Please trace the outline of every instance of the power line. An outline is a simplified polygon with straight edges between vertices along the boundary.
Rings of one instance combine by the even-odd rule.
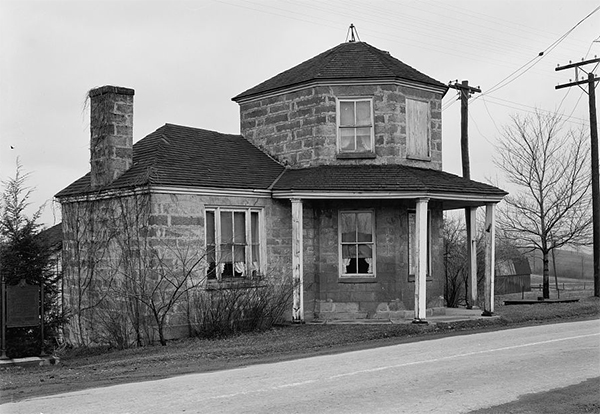
[[[556,33],[538,29],[508,20],[500,18],[496,15],[490,15],[481,13],[452,4],[444,0],[440,1],[432,0],[428,0],[435,5],[435,7],[457,12],[459,16],[466,16],[465,21],[472,22],[474,18],[478,20],[487,20],[487,21],[502,27],[510,29],[501,35],[512,35],[521,38],[523,37],[516,32],[522,32],[537,35],[549,35],[556,36]],[[572,44],[581,43],[578,41],[570,40]],[[427,2],[427,0],[422,0],[422,2]],[[489,28],[487,24],[484,28]],[[508,23],[506,24],[500,22],[502,22]]]
[[[400,13],[393,10],[380,10],[367,5],[359,4],[355,4],[353,9],[360,10],[362,21],[367,20],[363,16],[372,16],[377,18],[376,23],[380,26],[385,26],[396,28],[400,25],[403,27],[415,27],[420,31],[410,30],[414,33],[422,33],[430,37],[447,38],[449,33],[454,33],[458,44],[462,47],[470,45],[479,45],[481,40],[486,40],[486,51],[494,49],[504,54],[523,55],[519,52],[515,52],[515,48],[511,45],[499,41],[512,33],[505,31],[502,36],[492,35],[485,35],[490,32],[489,27],[478,25],[471,19],[460,19],[460,16],[453,16],[452,22],[460,21],[461,25],[458,27],[441,22],[436,22],[436,30],[432,32],[431,19],[423,19],[413,15],[408,16],[406,12]],[[320,2],[318,6],[308,6],[321,10],[334,12],[339,15],[342,10],[348,9],[347,4],[345,3],[333,9],[320,7],[324,3]],[[447,19],[447,14],[435,13],[437,7],[427,10],[415,6],[407,5],[406,7],[419,11],[423,11],[429,15],[438,15]],[[465,26],[478,26],[488,29],[485,33],[470,30]],[[474,58],[470,52],[468,58]],[[406,37],[401,40],[406,43]],[[354,18],[357,14],[351,14]],[[456,47],[452,50],[456,53]],[[478,57],[475,60],[483,60]],[[389,22],[388,24],[382,21]]]
[[[474,99],[488,95],[510,84],[532,68],[550,52],[555,48],[572,32],[581,24],[599,10],[600,10],[600,6],[599,6],[582,19],[552,44],[542,51],[537,56],[533,58],[496,84]]]
[[[414,38],[392,35],[388,32],[366,28],[362,30],[363,34],[368,33],[370,38],[376,38],[395,42],[399,40],[406,45],[411,45],[454,57],[461,57],[486,62],[494,63],[498,66],[511,67],[502,59],[486,59],[479,57],[474,57],[471,52],[462,52],[455,48],[451,50],[436,46],[430,42],[425,42]],[[318,15],[302,13],[288,9],[249,1],[245,3],[255,6],[252,7],[229,3],[222,0],[216,0],[224,4],[248,9],[260,12],[307,22],[318,25],[338,29],[340,25],[330,19],[325,19],[321,17],[324,13],[319,13]],[[391,10],[380,12],[376,9],[354,4],[354,10],[360,10],[361,21],[371,22],[378,27],[388,27],[398,29],[398,19],[393,19],[388,16],[396,16],[400,19],[406,19],[406,14],[401,15]],[[323,7],[324,2],[314,5],[302,1],[302,7],[325,12],[333,12],[339,16],[346,16],[352,19],[356,18],[356,12],[350,13],[342,10],[349,10],[345,3],[343,8],[339,7],[331,8]],[[436,34],[432,34],[430,22],[411,16],[410,20],[403,20],[402,27],[409,26],[420,28],[422,33],[430,38]],[[446,25],[445,34],[449,31],[454,31],[460,36],[465,33],[465,28],[457,29]],[[481,38],[481,33],[476,36],[463,36],[459,44],[469,44],[473,37]],[[509,46],[502,46],[502,53],[510,53],[515,49]],[[319,19],[335,25],[318,23]],[[274,13],[266,9],[278,10],[280,12]],[[291,6],[297,6],[298,2],[292,2]],[[412,29],[410,34],[419,33]],[[297,16],[305,17],[311,20],[304,19]],[[492,41],[498,40],[495,36]],[[441,38],[442,34],[436,37]],[[348,26],[344,24],[344,29]],[[540,72],[545,74],[548,72]]]
[[[487,108],[487,103],[485,98],[482,99],[485,109],[493,124],[496,129],[500,134],[501,132],[496,123],[494,118],[491,114],[488,107]]]
[[[588,59],[587,58],[594,43],[600,43],[600,36],[594,40],[591,43],[590,41],[590,45],[584,57],[584,59]]]
[[[223,0],[215,0],[221,3],[231,6],[239,7],[259,12],[309,23],[338,29],[342,26],[332,19],[323,18],[323,13],[320,13],[316,20],[314,15],[303,13],[286,8],[277,7],[254,3],[248,0],[244,6],[238,3],[233,4]],[[508,85],[530,70],[549,52],[553,50],[577,27],[593,14],[600,9],[600,5],[585,17],[537,56],[526,63],[518,69],[472,101],[476,101],[480,97],[488,97],[492,93]],[[385,27],[391,27],[387,22],[398,22],[389,17],[391,11],[379,12],[371,7],[359,6],[358,10],[362,10],[361,15],[363,19]],[[314,10],[329,11],[335,11],[338,15],[355,16],[355,14],[341,13],[339,8],[332,9],[324,7],[328,3],[318,3],[318,6],[304,2],[300,4],[304,7],[308,6]],[[426,45],[427,49],[449,54],[453,56],[462,55],[455,50],[450,53],[446,50],[431,48],[429,43],[414,41],[412,43],[420,46]],[[366,30],[383,36],[371,36],[387,40],[397,40],[398,37],[382,31]],[[442,107],[443,112],[455,104],[456,100],[445,103]],[[520,109],[513,106],[492,102],[491,103],[515,109]],[[411,23],[413,26],[426,27],[430,26]],[[506,101],[515,105],[526,106],[515,102]],[[422,20],[411,18],[411,22],[418,22]],[[391,15],[403,17],[392,11]],[[416,11],[421,9],[412,6]],[[406,39],[402,39],[404,43],[408,43]],[[296,6],[297,2],[291,5]],[[365,15],[370,17],[365,19]],[[484,61],[486,59],[478,59]]]
[[[512,101],[491,96],[487,96],[489,103],[501,106],[506,107],[533,114],[537,111],[549,114],[559,114],[559,110],[553,111],[545,110],[540,108]],[[573,110],[569,116],[564,117],[566,121],[586,125],[588,125],[586,119],[577,117],[573,117],[572,115],[576,108],[583,93],[582,93],[577,101]],[[504,102],[511,104],[520,106],[520,107],[509,105],[501,102]],[[531,110],[524,109],[519,107],[531,108]],[[500,102],[494,102],[495,101],[502,101]],[[574,121],[568,121],[572,119]]]
[[[476,128],[479,133],[490,145],[494,146],[494,143],[484,134],[483,133],[479,127],[475,117],[472,116],[472,114],[469,114],[470,119],[472,120]]]

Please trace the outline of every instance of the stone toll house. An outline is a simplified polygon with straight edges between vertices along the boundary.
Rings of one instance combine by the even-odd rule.
[[[124,249],[101,223],[116,220],[106,212],[118,212],[121,228],[111,232],[123,233],[129,228],[143,229],[144,245],[173,256],[174,247],[191,255],[203,253],[193,274],[211,289],[230,288],[265,277],[292,277],[295,282],[290,317],[295,321],[377,318],[382,319],[413,318],[415,322],[426,322],[428,314],[443,309],[444,272],[442,237],[443,211],[468,208],[475,227],[475,210],[485,206],[486,226],[484,314],[493,314],[494,246],[494,207],[507,194],[503,190],[442,171],[442,128],[441,101],[448,87],[365,42],[352,41],[338,45],[232,98],[240,107],[241,135],[231,135],[184,126],[166,124],[133,145],[133,89],[105,85],[91,91],[91,172],[57,194],[63,209],[65,283],[73,287],[93,263],[99,270],[110,261],[104,250]],[[106,286],[99,280],[87,294],[99,300]],[[92,246],[90,240],[107,240],[103,246]],[[144,255],[138,242],[132,254]],[[81,292],[72,291],[67,295],[73,301]],[[118,268],[128,261],[121,257]],[[472,265],[472,279],[477,273]]]

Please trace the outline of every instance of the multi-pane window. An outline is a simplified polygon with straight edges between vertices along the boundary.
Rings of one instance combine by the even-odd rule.
[[[215,208],[206,210],[206,241],[208,270],[207,275],[208,279],[241,278],[256,277],[261,275],[261,262],[260,211],[249,209],[236,209]]]
[[[339,218],[339,225],[340,275],[342,277],[375,277],[375,259],[374,215],[373,211],[345,211],[340,213]]]
[[[416,236],[416,212],[408,212],[408,220],[409,238],[408,242],[409,246],[409,256],[408,260],[409,266],[409,280],[413,280],[417,272],[418,252]],[[428,277],[430,274],[430,264],[431,260],[430,249],[430,241],[431,237],[430,232],[430,217],[428,213],[427,228],[427,266],[426,273]]]
[[[340,153],[356,153],[373,152],[373,120],[372,103],[371,99],[361,99],[345,100],[340,99],[338,102],[338,148]]]
[[[425,159],[430,159],[430,127],[429,104],[430,103],[411,99],[406,99],[406,117],[407,149],[407,155],[410,158]]]

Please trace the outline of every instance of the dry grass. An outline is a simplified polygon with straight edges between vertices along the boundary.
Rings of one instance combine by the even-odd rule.
[[[599,413],[600,411],[600,377],[590,379],[581,383],[570,386],[560,389],[556,389],[545,392],[524,395],[517,400],[512,402],[489,408],[472,411],[471,414],[537,414],[541,413],[554,414],[560,414]]]
[[[255,332],[217,340],[189,339],[169,342],[167,347],[155,346],[117,351],[99,348],[70,350],[61,355],[61,363],[57,366],[4,368],[0,372],[0,389],[3,402],[16,401],[21,399],[120,383],[156,379],[185,374],[232,368],[257,363],[263,363],[400,343],[437,338],[443,336],[494,329],[502,329],[536,323],[551,323],[569,320],[596,318],[600,316],[600,298],[591,297],[588,289],[586,297],[575,303],[504,306],[502,300],[516,297],[511,294],[497,299],[496,313],[500,318],[450,323],[429,324],[425,326],[408,324],[342,325],[289,325],[277,327],[264,332]]]

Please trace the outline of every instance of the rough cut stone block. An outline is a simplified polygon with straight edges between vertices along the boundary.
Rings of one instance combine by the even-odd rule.
[[[334,312],[334,306],[333,302],[329,301],[319,301],[318,304],[318,312]]]
[[[191,216],[187,217],[181,216],[172,216],[171,219],[171,225],[178,226],[198,226],[203,224],[202,221],[203,221],[201,217],[195,217]]]
[[[357,313],[359,310],[359,304],[356,302],[347,302],[343,303],[339,302],[335,302],[337,303],[334,303],[334,311],[337,313]]]

